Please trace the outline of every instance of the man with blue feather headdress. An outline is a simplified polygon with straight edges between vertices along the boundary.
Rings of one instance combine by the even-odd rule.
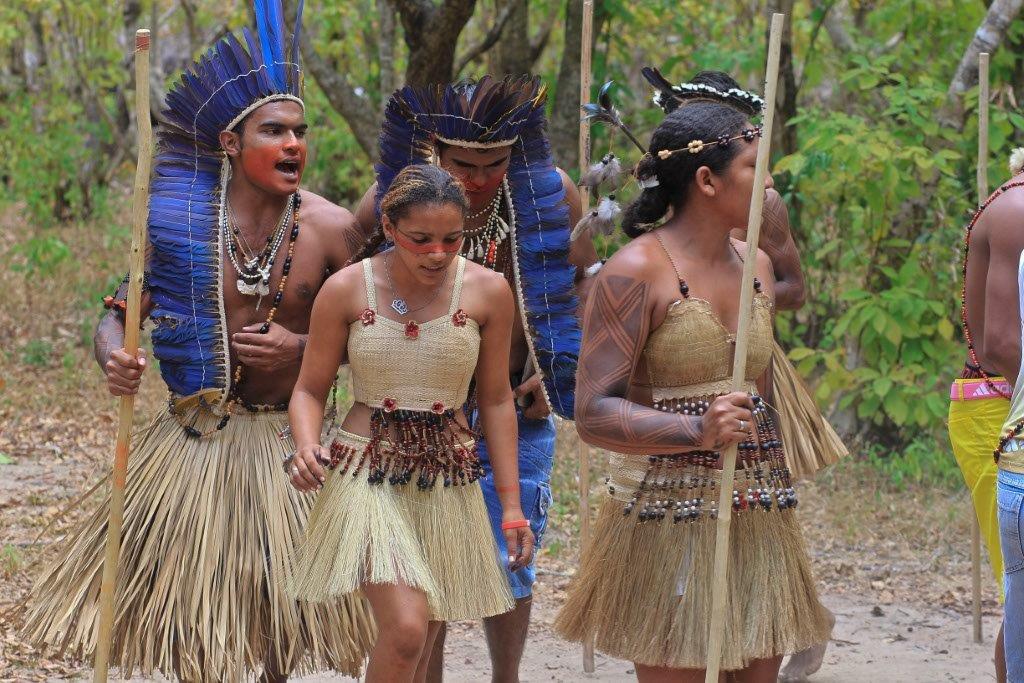
[[[520,315],[513,330],[510,381],[518,400],[519,473],[522,504],[539,544],[547,523],[547,510],[552,500],[550,482],[555,442],[554,413],[572,420],[576,364],[580,341],[575,286],[588,273],[594,275],[601,266],[589,236],[570,241],[571,229],[581,217],[580,193],[565,172],[555,167],[545,132],[546,90],[537,78],[486,78],[420,88],[407,86],[395,92],[387,104],[379,141],[380,161],[376,168],[376,184],[367,191],[355,215],[360,226],[378,247],[384,240],[379,227],[379,202],[396,175],[408,164],[438,163],[462,181],[471,205],[466,217],[463,256],[505,274],[516,295]],[[484,624],[491,656],[494,680],[516,680],[528,629],[535,569],[533,564],[508,575],[517,607],[509,613],[486,619]],[[505,554],[500,505],[486,452],[482,446],[479,452],[486,475],[481,482],[501,556]],[[438,677],[441,642],[435,644],[432,677]]]
[[[262,680],[283,680],[291,673],[327,668],[357,676],[372,641],[373,623],[361,601],[312,606],[291,601],[285,593],[289,557],[301,536],[312,501],[294,490],[281,466],[291,448],[285,409],[299,370],[313,301],[326,275],[343,267],[361,240],[350,213],[298,187],[307,156],[298,49],[301,3],[293,41],[286,46],[280,0],[256,0],[257,32],[226,37],[186,71],[167,96],[166,125],[160,128],[149,209],[149,239],[143,313],[151,319],[154,354],[170,394],[168,408],[135,437],[127,476],[125,513],[110,661],[129,675],[135,670],[193,681],[238,681],[259,674]],[[31,592],[24,630],[29,641],[88,659],[95,652],[107,505],[102,506],[70,534],[57,562],[44,570]],[[135,394],[147,364],[144,354],[132,357],[123,350],[123,287],[106,301],[111,311],[97,327],[96,354],[113,395]]]

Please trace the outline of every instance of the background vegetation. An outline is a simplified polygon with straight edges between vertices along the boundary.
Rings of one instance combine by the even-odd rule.
[[[780,320],[780,335],[836,426],[856,442],[856,450],[898,480],[934,477],[949,481],[951,464],[944,432],[945,388],[964,355],[957,326],[959,244],[975,198],[976,119],[975,59],[981,47],[994,48],[990,183],[994,186],[1006,177],[1006,160],[1023,123],[1015,94],[1024,84],[1024,22],[1018,18],[1021,0],[785,0],[757,1],[596,0],[593,81],[616,80],[615,100],[643,140],[660,119],[638,70],[642,64],[658,65],[671,80],[683,80],[699,69],[723,69],[754,90],[761,88],[767,15],[773,10],[789,13],[773,167],[777,185],[786,198],[810,287],[807,307]],[[224,32],[249,21],[247,4],[194,0],[129,0],[123,3],[19,0],[0,4],[0,210],[0,267],[21,274],[21,289],[7,292],[3,307],[32,307],[34,290],[60,290],[69,310],[51,318],[40,314],[7,333],[2,362],[10,368],[62,368],[68,378],[87,365],[99,299],[123,270],[128,220],[125,197],[135,155],[130,45],[137,26],[153,28],[154,120],[168,82],[196,55]],[[550,86],[551,137],[560,165],[576,168],[581,2],[573,0],[310,0],[305,7],[308,112],[313,128],[307,186],[350,208],[371,181],[376,124],[385,96],[406,80],[419,83],[487,73],[539,73]],[[622,138],[597,130],[594,153],[612,149],[628,160],[635,154]],[[973,36],[984,24],[990,45]],[[600,245],[608,253],[617,246],[614,238]]]

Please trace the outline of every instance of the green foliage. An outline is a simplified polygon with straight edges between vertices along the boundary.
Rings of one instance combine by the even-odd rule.
[[[922,437],[911,440],[900,452],[886,451],[880,447],[874,447],[868,450],[867,461],[873,469],[881,473],[892,486],[899,490],[912,486],[922,486],[954,490],[963,487],[963,476],[944,444],[940,446],[933,438]]]
[[[21,362],[28,365],[39,367],[45,367],[51,365],[51,358],[53,351],[53,346],[49,341],[41,339],[33,339],[26,343],[21,350]]]
[[[12,248],[13,261],[11,265],[12,270],[24,273],[26,277],[32,280],[52,277],[58,266],[71,256],[70,248],[59,238],[52,235],[41,237],[33,237],[22,243]]]

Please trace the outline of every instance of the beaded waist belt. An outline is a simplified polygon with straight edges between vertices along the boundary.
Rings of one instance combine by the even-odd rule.
[[[638,522],[660,521],[670,516],[674,523],[696,521],[702,517],[717,518],[718,492],[721,484],[721,470],[716,468],[720,458],[720,452],[695,451],[675,455],[642,457],[612,454],[608,482],[608,495],[624,502],[623,515],[636,514]],[[775,424],[765,403],[755,394],[754,437],[738,444],[737,467],[733,485],[733,511],[740,512],[754,510],[783,510],[796,507],[798,503]],[[698,416],[704,415],[714,397],[688,398],[659,401],[654,404],[660,410]]]
[[[483,474],[475,443],[464,438],[474,439],[475,435],[456,420],[455,410],[421,411],[398,409],[391,405],[372,409],[370,421],[370,436],[362,449],[340,439],[335,439],[330,448],[329,469],[340,468],[340,475],[351,470],[353,476],[358,476],[364,467],[368,469],[367,479],[370,484],[380,484],[386,481],[392,485],[404,485],[411,482],[415,473],[417,487],[422,490],[433,488],[440,479],[445,486],[470,484],[478,480]]]

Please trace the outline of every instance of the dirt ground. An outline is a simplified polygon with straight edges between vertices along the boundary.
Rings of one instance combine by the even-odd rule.
[[[993,579],[985,562],[984,644],[974,645],[971,632],[966,497],[957,492],[870,490],[870,472],[852,463],[802,487],[802,517],[824,602],[836,614],[837,623],[823,669],[809,680],[818,682],[887,681],[993,681],[991,655],[999,615]],[[31,540],[66,502],[74,500],[100,472],[113,422],[108,414],[91,427],[68,420],[25,418],[43,438],[15,444],[8,429],[0,437],[0,450],[14,462],[0,466],[0,519],[4,552],[0,612],[8,612],[28,586],[34,560],[53,556],[59,531],[48,531],[42,544],[32,546]],[[632,664],[597,654],[595,674],[583,674],[580,647],[557,639],[550,628],[571,576],[576,545],[558,538],[572,536],[571,513],[555,520],[552,538],[561,555],[543,554],[537,590],[534,625],[523,666],[523,681],[631,680]],[[65,678],[86,679],[88,671],[81,663],[49,658],[24,646],[17,635],[18,608],[0,623],[0,681],[51,681]],[[479,623],[453,623],[447,644],[446,680],[477,683],[488,675],[489,662]],[[341,676],[304,676],[303,681],[342,681]],[[82,508],[69,516],[72,520],[84,514]]]

